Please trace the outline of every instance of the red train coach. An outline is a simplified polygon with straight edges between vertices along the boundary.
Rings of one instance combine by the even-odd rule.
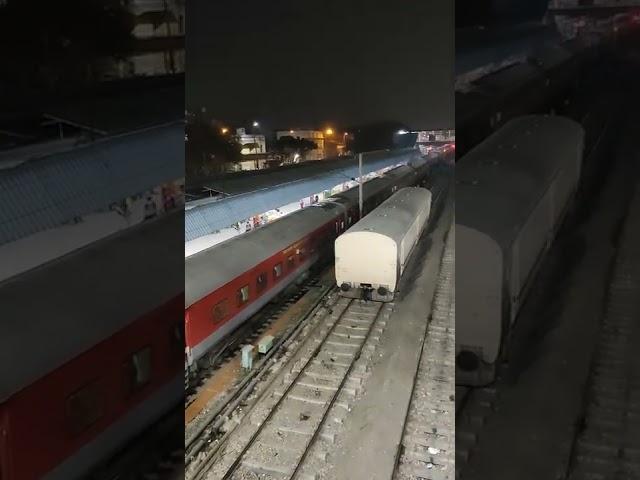
[[[293,213],[245,235],[228,240],[187,258],[185,262],[185,328],[187,363],[190,367],[222,338],[254,314],[313,264],[324,252],[324,242],[334,238],[344,230],[347,222],[345,206],[334,203],[322,203]]]
[[[183,351],[183,282],[174,272],[181,272],[183,240],[183,218],[180,212],[129,229],[0,285],[2,316],[0,323],[0,479],[74,479],[86,474],[98,461],[112,454],[183,399],[182,361]]]

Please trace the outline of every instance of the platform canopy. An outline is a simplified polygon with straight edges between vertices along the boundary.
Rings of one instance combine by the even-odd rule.
[[[38,232],[63,225],[77,217],[108,209],[110,205],[132,195],[140,194],[159,185],[182,178],[184,174],[184,125],[181,121],[99,139],[83,145],[67,146],[59,152],[35,157],[0,169],[0,190],[2,194],[0,205],[0,245],[23,238]],[[21,149],[16,149],[4,154],[16,158]]]
[[[323,191],[331,189],[337,185],[358,177],[358,159],[350,158],[340,162],[330,163],[323,169],[321,161],[311,162],[309,168],[298,168],[285,174],[272,174],[268,180],[261,177],[258,182],[250,176],[243,176],[241,181],[251,186],[252,182],[260,186],[256,189],[217,200],[211,199],[202,199],[187,204],[185,214],[185,241],[190,241],[206,235],[215,233],[236,223]],[[367,174],[389,167],[409,163],[421,154],[414,148],[395,151],[373,152],[363,155],[363,174]],[[233,188],[241,188],[237,181]]]

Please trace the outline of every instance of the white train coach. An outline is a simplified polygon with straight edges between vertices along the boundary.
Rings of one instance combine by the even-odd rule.
[[[541,261],[552,242],[577,190],[581,171],[584,136],[583,127],[570,119],[554,116],[526,116],[512,120],[457,162],[456,169],[456,288],[458,292],[456,323],[456,384],[481,385],[491,382],[495,375],[495,367],[507,343],[508,334],[532,283]]]
[[[341,295],[352,298],[363,298],[375,301],[389,302],[394,299],[399,280],[405,269],[410,254],[427,224],[431,208],[431,192],[424,188],[414,188],[410,187],[401,189],[335,240],[335,273],[337,284],[340,288]]]

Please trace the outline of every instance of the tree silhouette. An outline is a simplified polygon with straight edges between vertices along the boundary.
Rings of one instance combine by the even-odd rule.
[[[316,143],[307,139],[298,137],[288,136],[281,136],[276,142],[275,150],[291,158],[296,153],[304,157],[305,153],[318,148]]]
[[[187,175],[198,176],[209,175],[226,171],[228,165],[239,162],[242,158],[241,151],[242,146],[236,142],[233,136],[220,133],[220,129],[215,123],[202,120],[197,120],[187,123],[186,130],[187,137],[186,150],[186,165]]]

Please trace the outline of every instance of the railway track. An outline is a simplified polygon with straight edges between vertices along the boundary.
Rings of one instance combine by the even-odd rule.
[[[478,439],[483,428],[495,411],[499,396],[497,387],[476,387],[472,388],[463,388],[456,394],[463,397],[456,409],[456,438],[455,449],[456,479],[465,479],[466,472],[465,468],[473,455],[478,443]]]
[[[392,309],[392,304],[375,303],[338,297],[337,302],[328,310],[315,331],[304,342],[298,352],[291,357],[291,365],[279,386],[260,399],[247,416],[240,431],[232,443],[221,448],[222,453],[193,469],[188,469],[186,479],[212,478],[233,479],[255,478],[259,475],[266,475],[270,478],[279,479],[306,478],[302,469],[311,448],[320,439],[331,435],[324,430],[332,428],[328,419],[336,420],[329,412],[335,407],[340,407],[339,397],[342,391],[359,389],[358,378],[351,375],[368,339],[379,326],[384,324]]]
[[[201,414],[188,425],[185,434],[186,458],[190,460],[194,457],[208,444],[213,440],[219,440],[219,432],[227,420],[232,417],[239,406],[247,406],[248,398],[254,398],[259,397],[262,391],[269,387],[282,366],[291,356],[291,352],[297,350],[299,344],[305,341],[305,337],[318,326],[324,311],[332,308],[336,298],[334,287],[324,287],[305,312],[303,312],[297,322],[279,335],[273,347],[262,357],[256,363],[251,371],[247,372],[240,382],[229,390],[225,396],[211,409]],[[228,435],[228,430],[223,433]]]
[[[568,480],[631,479],[640,478],[640,367],[640,353],[637,347],[640,341],[640,218],[636,213],[640,207],[640,189],[636,188],[635,196],[632,201],[620,241],[597,346],[591,368],[584,406],[584,414],[581,431],[577,435],[567,476]]]
[[[455,235],[453,228],[446,243],[435,294],[433,311],[424,342],[402,437],[401,450],[394,476],[394,480],[441,480],[453,478],[455,466],[455,424],[454,419],[455,399],[454,395],[455,371]]]

